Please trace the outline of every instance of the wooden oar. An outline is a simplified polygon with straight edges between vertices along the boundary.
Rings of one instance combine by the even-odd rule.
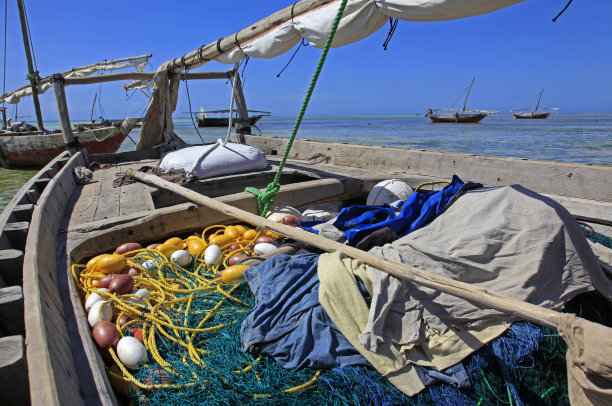
[[[534,322],[538,324],[557,329],[561,317],[561,313],[502,295],[487,289],[478,288],[466,283],[450,279],[404,264],[393,262],[350,246],[342,244],[300,229],[271,221],[259,216],[205,196],[173,183],[164,180],[154,175],[147,174],[129,169],[126,174],[143,182],[149,183],[174,192],[192,201],[247,223],[280,233],[291,238],[314,246],[328,252],[338,251],[345,255],[361,261],[380,270],[399,278],[405,279],[419,285],[435,289],[487,307],[493,308],[518,318]]]

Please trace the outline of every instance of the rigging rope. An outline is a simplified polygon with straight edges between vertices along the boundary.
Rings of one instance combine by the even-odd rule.
[[[393,36],[395,31],[398,24],[398,19],[392,18],[389,19],[390,24],[390,28],[387,37],[382,45],[384,50],[385,51],[386,51],[389,43]]]
[[[261,216],[265,216],[269,207],[271,206],[280,188],[279,180],[281,175],[290,150],[302,120],[311,97],[315,86],[336,32],[341,18],[348,0],[342,0],[339,7],[337,14],[332,24],[331,30],[318,63],[300,111],[288,142],[283,156],[273,182],[267,185],[265,192],[261,193],[257,188],[251,187],[245,188],[245,191],[254,194],[257,198],[259,213]]]
[[[302,46],[308,46],[308,43],[302,38],[301,42],[300,43],[288,62],[287,63],[283,68],[276,76],[278,79],[280,76],[284,71],[290,64],[296,55],[299,50],[300,50]]]
[[[191,120],[195,130],[204,145],[204,141],[197,127],[193,118],[193,113],[188,86],[187,75],[188,69],[184,68],[183,72],[184,74],[184,78],[186,91],[188,99],[189,111]]]

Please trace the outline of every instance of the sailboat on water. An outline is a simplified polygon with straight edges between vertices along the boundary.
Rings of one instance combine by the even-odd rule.
[[[539,105],[544,88],[543,88],[539,94],[538,101],[535,108],[528,108],[522,109],[512,110],[513,114],[516,119],[545,119],[551,115],[554,110],[559,110],[559,108],[540,108]]]
[[[498,111],[479,110],[471,109],[466,109],[467,98],[475,80],[475,77],[474,77],[467,91],[463,107],[462,109],[447,108],[439,109],[428,109],[426,116],[430,118],[433,123],[478,123],[489,114],[498,113]],[[439,111],[449,111],[453,113],[436,113]]]
[[[21,166],[36,167],[42,166],[49,162],[66,148],[65,131],[73,132],[82,146],[96,153],[115,153],[140,118],[128,118],[115,122],[103,120],[85,125],[78,125],[73,128],[52,131],[44,128],[38,95],[53,87],[53,76],[40,77],[32,62],[32,50],[29,40],[28,24],[25,19],[25,9],[23,1],[18,1],[24,43],[28,65],[28,76],[31,84],[22,87],[10,93],[4,94],[0,97],[3,124],[0,127],[0,164],[4,167],[14,167]],[[110,60],[74,68],[61,73],[61,77],[66,78],[87,77],[99,72],[120,70],[134,66],[139,72],[143,71],[152,55],[148,54],[139,56]],[[23,97],[32,96],[37,120],[37,126],[32,125],[25,122],[16,122],[16,116],[12,123],[6,112],[5,103],[17,105]]]

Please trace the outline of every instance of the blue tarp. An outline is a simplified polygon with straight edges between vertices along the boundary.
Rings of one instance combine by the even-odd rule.
[[[467,190],[483,186],[476,183],[469,182],[465,183],[458,176],[454,175],[450,184],[442,190],[428,193],[414,193],[405,201],[399,214],[395,216],[395,209],[388,204],[380,206],[353,206],[342,209],[333,225],[345,234],[348,244],[354,246],[362,239],[373,232],[385,227],[389,228],[401,237],[427,224],[440,214],[451,201],[456,196]],[[312,227],[322,222],[300,222],[299,227],[317,233]]]

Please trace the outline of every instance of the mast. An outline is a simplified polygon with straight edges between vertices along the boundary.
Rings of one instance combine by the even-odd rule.
[[[543,88],[540,93],[537,104],[535,110],[536,113],[539,106],[540,101],[544,88]]]
[[[474,76],[472,81],[470,85],[467,93],[466,96],[464,103],[463,110],[462,108],[462,113],[465,112],[466,107],[467,99],[469,95],[469,93],[475,80],[475,76]]]
[[[39,130],[44,132],[44,129],[38,94],[37,82],[35,78],[38,74],[34,69],[32,61],[31,49],[29,41],[24,7],[23,0],[17,0],[19,10],[22,33],[28,67],[29,78],[32,90],[32,94],[34,102],[35,111]]]

